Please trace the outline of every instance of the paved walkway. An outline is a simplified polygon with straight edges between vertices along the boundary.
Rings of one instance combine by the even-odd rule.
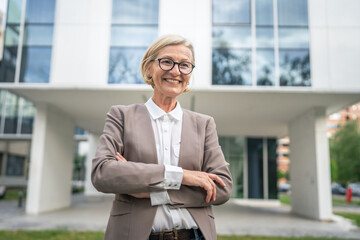
[[[277,203],[265,204],[263,202],[253,205],[257,202],[248,202],[237,200],[231,200],[225,205],[214,207],[217,230],[218,234],[235,235],[283,236],[302,236],[325,237],[355,239],[360,239],[360,229],[354,226],[347,220],[340,217],[335,217],[334,222],[321,222],[307,219],[295,216],[290,213],[290,207],[281,205]],[[17,202],[8,202],[0,201],[0,230],[11,229],[39,230],[46,229],[90,230],[95,231],[104,231],[111,206],[112,197],[108,197],[86,198],[82,195],[78,195],[73,198],[73,206],[70,208],[39,215],[26,215],[23,208],[21,209],[17,208]]]

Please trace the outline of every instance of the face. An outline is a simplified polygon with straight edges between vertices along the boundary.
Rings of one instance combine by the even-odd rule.
[[[156,59],[152,64],[150,71],[154,84],[154,97],[164,98],[175,98],[182,93],[183,93],[187,86],[188,85],[191,74],[185,75],[180,72],[177,64],[169,71],[164,71],[159,67],[159,63]],[[164,48],[158,53],[157,59],[162,58],[169,58],[176,62],[180,62],[185,61],[192,62],[192,54],[191,50],[187,47],[183,45],[172,45]]]

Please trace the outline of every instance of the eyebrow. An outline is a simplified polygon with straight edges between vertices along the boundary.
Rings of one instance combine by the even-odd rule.
[[[159,58],[169,58],[173,60],[174,62],[174,60],[171,56],[165,55]],[[180,62],[187,61],[187,62],[191,62],[191,60],[189,59],[181,59]]]

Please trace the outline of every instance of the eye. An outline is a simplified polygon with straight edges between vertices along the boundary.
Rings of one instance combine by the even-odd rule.
[[[173,61],[170,59],[163,59],[159,62],[163,65],[168,66],[172,66],[173,65]]]
[[[181,62],[180,64],[180,68],[185,69],[191,68],[191,63],[187,62]]]

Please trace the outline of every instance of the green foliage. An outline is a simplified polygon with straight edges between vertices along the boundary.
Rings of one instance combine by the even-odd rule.
[[[360,182],[360,132],[359,127],[356,121],[350,121],[342,126],[340,130],[330,139],[330,157],[334,164],[332,169],[334,176],[331,178],[334,180],[342,183],[351,182]]]
[[[348,213],[336,213],[336,214],[341,216],[345,218],[351,219],[359,228],[360,226],[360,214]]]

